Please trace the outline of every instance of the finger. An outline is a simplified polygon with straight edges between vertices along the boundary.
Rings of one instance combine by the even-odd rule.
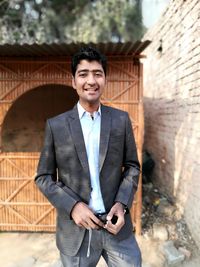
[[[90,228],[95,229],[100,229],[98,228],[103,227],[104,224],[102,223],[100,219],[95,216],[92,211],[90,211],[85,215],[84,220],[85,221],[86,221]]]
[[[94,222],[92,221],[94,220],[90,220],[87,222],[89,227],[92,229],[97,229],[97,230],[101,227],[98,225]]]
[[[107,216],[107,218],[106,216],[107,221],[111,221],[112,217],[113,217],[114,213],[111,209],[110,211]]]
[[[88,218],[86,219],[87,218],[83,219],[79,222],[78,226],[80,226],[87,229],[91,228],[92,229],[97,229],[98,226],[96,225]]]
[[[104,228],[111,233],[115,235],[120,231],[124,224],[124,220],[122,219],[116,222],[118,223],[115,224],[112,223],[112,221],[107,221],[107,223]]]
[[[112,221],[107,221],[107,222],[104,227],[106,230],[113,234],[115,234],[115,226],[110,222]]]
[[[117,226],[121,226],[122,227],[123,226],[125,222],[123,213],[122,215],[119,215],[115,224]]]
[[[104,223],[98,218],[93,214],[92,213],[91,219],[97,226],[102,227],[104,226]]]
[[[83,221],[80,225],[82,227],[86,229],[89,229],[90,228],[87,222]]]

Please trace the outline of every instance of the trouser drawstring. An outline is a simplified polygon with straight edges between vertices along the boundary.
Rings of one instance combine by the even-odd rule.
[[[89,237],[88,246],[87,253],[87,257],[90,257],[90,251],[91,243],[92,233],[92,229],[90,228],[88,229],[89,233]]]

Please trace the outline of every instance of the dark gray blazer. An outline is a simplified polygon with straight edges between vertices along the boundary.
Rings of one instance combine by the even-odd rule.
[[[42,192],[57,210],[57,226],[56,237],[58,249],[63,253],[72,256],[76,254],[83,240],[85,229],[77,226],[71,218],[70,214],[73,207],[79,200],[89,204],[91,189],[89,169],[86,151],[80,122],[76,105],[74,109],[48,120],[46,124],[45,141],[43,149],[40,158],[37,173],[35,180],[37,185]],[[116,201],[121,202],[130,209],[137,188],[139,173],[139,164],[137,156],[136,146],[128,113],[123,111],[102,105],[101,108],[101,124],[99,161],[100,171],[100,183],[103,200],[107,213]],[[128,237],[132,231],[132,226],[130,214],[125,214],[125,224],[117,235],[120,240]]]

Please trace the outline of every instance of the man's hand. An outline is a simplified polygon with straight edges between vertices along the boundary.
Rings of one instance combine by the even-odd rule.
[[[90,208],[83,202],[78,202],[73,208],[71,214],[71,216],[76,224],[81,227],[83,227],[87,229],[91,228],[92,229],[99,229],[99,228],[104,226],[102,222],[95,216]]]
[[[124,214],[124,209],[123,205],[119,202],[118,202],[114,204],[114,205],[111,209],[107,216],[107,222],[105,226],[104,227],[106,230],[115,235],[119,232],[125,223]],[[117,219],[116,223],[113,224],[111,220],[112,220],[113,216],[116,216],[117,218]]]

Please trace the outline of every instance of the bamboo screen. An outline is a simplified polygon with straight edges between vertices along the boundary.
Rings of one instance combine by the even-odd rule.
[[[13,231],[55,231],[55,210],[39,191],[34,184],[34,178],[39,157],[39,152],[14,152],[5,152],[1,150],[0,153],[0,230]],[[2,133],[6,123],[6,117],[15,102],[22,96],[29,91],[44,85],[53,84],[71,86],[70,62],[66,59],[58,60],[54,59],[30,60],[32,59],[15,60],[0,59],[0,145],[2,148]],[[137,59],[135,63],[131,57],[110,57],[108,61],[109,63],[107,79],[107,87],[102,98],[102,103],[114,107],[127,111],[131,118],[137,145],[140,162],[142,158],[143,130],[143,115],[142,92],[142,68]],[[140,176],[139,188],[133,206],[131,213],[133,222],[136,227],[136,232],[140,234],[141,226],[140,218],[141,216],[141,178]],[[35,104],[37,111],[37,102]]]

